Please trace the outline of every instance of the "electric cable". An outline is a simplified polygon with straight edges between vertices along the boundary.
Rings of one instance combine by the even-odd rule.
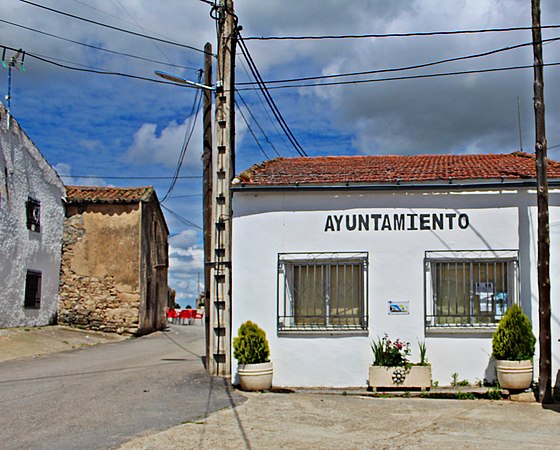
[[[156,41],[155,41],[149,36],[148,35],[146,31],[135,19],[130,13],[121,3],[119,0],[113,0],[132,20],[137,27],[141,30],[145,37],[149,39],[152,44],[165,58],[170,63],[172,63],[170,59],[160,46],[157,45]]]
[[[380,69],[364,71],[325,75],[286,79],[280,80],[265,80],[266,85],[274,84],[294,82],[338,78],[354,76],[368,75],[380,73],[397,72],[402,71],[413,70],[448,63],[484,57],[533,45],[533,41],[499,48],[484,52],[439,60],[426,63],[406,66],[396,68]],[[546,44],[560,40],[560,36],[555,38],[545,39],[541,41]],[[254,82],[239,82],[238,86],[257,84]]]
[[[524,69],[533,69],[535,65],[521,65],[519,66],[510,66],[495,68],[471,70],[437,73],[418,75],[405,76],[381,78],[375,79],[357,80],[334,82],[319,83],[299,84],[272,86],[268,88],[269,90],[295,88],[333,86],[341,85],[362,84],[380,82],[434,78],[471,74],[500,72]],[[560,62],[554,62],[552,63],[545,63],[541,65],[544,67],[560,66]],[[238,89],[242,91],[256,90],[260,87],[247,87]]]
[[[173,176],[115,176],[93,175],[65,175],[59,174],[60,177],[69,178],[91,178],[114,179],[127,179],[134,180],[132,179],[151,180],[162,180],[173,179]],[[178,176],[177,179],[202,179],[202,176]]]
[[[173,190],[175,186],[190,142],[195,129],[196,124],[201,105],[202,93],[200,89],[197,89],[193,102],[189,118],[185,132],[185,135],[174,175],[167,192],[161,200],[162,205],[166,201],[168,197]],[[202,72],[202,71],[200,71],[197,83],[201,83]]]
[[[17,27],[43,35],[44,35],[75,44],[96,50],[102,51],[117,55],[149,62],[156,64],[191,70],[200,70],[197,68],[190,67],[151,59],[140,56],[108,49],[90,44],[63,37],[55,34],[29,27],[5,20],[0,18],[0,22]]]
[[[236,100],[235,103],[236,107],[237,105],[237,109],[241,115],[242,118],[250,132],[253,138],[257,144],[259,148],[267,160],[270,159],[263,148],[256,136],[245,116],[242,111],[242,110]]]
[[[87,69],[65,65],[65,64],[58,63],[48,58],[42,57],[36,54],[30,53],[26,51],[26,57],[34,58],[43,62],[59,67],[75,71],[105,75],[121,76],[127,78],[148,81],[153,83],[170,85],[192,89],[197,89],[197,88],[189,85],[179,84],[173,82],[157,79],[150,78],[119,72],[91,69]],[[18,51],[18,49],[8,46],[0,44],[0,48],[7,49],[13,51]]]
[[[161,207],[167,211],[175,217],[181,222],[189,226],[191,226],[203,231],[202,227],[189,220],[162,204],[161,203]]]
[[[265,99],[286,135],[288,139],[300,156],[307,156],[306,152],[301,146],[291,131],[284,119],[268,90],[243,40],[240,34],[238,34],[239,42],[242,53],[247,62],[249,67],[259,86],[258,87],[264,95]]]
[[[281,156],[263,129],[253,113],[249,107],[247,103],[243,97],[240,93],[236,91],[237,96],[240,99],[252,118],[255,124],[257,125],[264,137],[266,142],[271,146],[276,155],[280,157]],[[238,104],[238,108],[240,109],[239,106]]]
[[[532,26],[520,26],[518,27],[492,28],[482,29],[470,29],[458,30],[438,31],[418,32],[396,33],[353,34],[341,35],[324,35],[290,36],[252,36],[243,38],[247,41],[252,40],[268,41],[271,40],[325,40],[379,38],[410,37],[436,36],[447,35],[476,34],[521,31],[533,30]],[[560,25],[541,25],[540,30],[560,28]]]
[[[205,54],[204,50],[191,46],[173,41],[152,36],[145,35],[132,31],[99,22],[62,11],[39,4],[26,0],[18,0],[21,2],[58,14],[78,20],[82,21],[103,27],[135,36],[145,38],[164,43],[185,48]]]
[[[256,95],[268,119],[272,125],[276,133],[283,142],[292,155],[296,156],[297,154],[292,147],[286,137],[284,133],[279,131],[276,121],[272,118],[268,108],[266,106],[263,99],[263,93],[259,90],[255,90]],[[246,65],[243,59],[238,59],[248,79],[251,78]],[[236,89],[236,93],[240,96],[240,92]]]

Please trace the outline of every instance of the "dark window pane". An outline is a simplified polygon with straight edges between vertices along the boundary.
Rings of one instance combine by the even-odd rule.
[[[28,271],[26,277],[24,307],[30,309],[39,309],[41,301],[41,273],[39,272]]]

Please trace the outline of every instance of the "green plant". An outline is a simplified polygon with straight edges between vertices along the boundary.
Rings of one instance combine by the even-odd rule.
[[[437,380],[432,380],[432,387],[438,387],[439,385],[439,381]]]
[[[501,390],[499,386],[495,386],[488,389],[487,394],[489,399],[492,400],[498,400],[502,399],[502,394]]]
[[[521,306],[513,304],[506,312],[504,316],[500,321],[497,329],[492,338],[492,353],[495,358],[499,360],[519,361],[532,359],[534,354],[536,338],[533,334],[531,324],[528,317],[522,311]]]
[[[451,385],[454,386],[469,386],[470,384],[471,383],[467,380],[466,379],[459,381],[459,377],[458,373],[453,373],[452,376],[452,380]]]
[[[476,396],[473,393],[469,392],[457,392],[455,396],[457,400],[476,400]]]
[[[240,364],[254,364],[268,362],[270,353],[268,342],[266,338],[266,333],[254,323],[250,321],[245,321],[240,327],[238,331],[238,336],[234,338],[233,342],[234,352],[234,356]]]
[[[418,343],[420,356],[420,360],[419,365],[421,366],[425,366],[429,364],[426,356],[427,348],[425,341],[420,342],[419,340]]]
[[[394,367],[410,367],[411,363],[409,362],[408,357],[410,354],[410,343],[405,343],[398,339],[394,342],[389,339],[386,333],[383,338],[372,342],[371,346],[374,357],[373,365],[377,366]]]

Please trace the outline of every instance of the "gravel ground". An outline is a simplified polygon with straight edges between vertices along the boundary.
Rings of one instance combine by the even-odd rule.
[[[22,358],[35,357],[79,348],[97,344],[120,341],[126,339],[126,337],[113,333],[105,333],[88,331],[62,326],[46,326],[44,327],[24,327],[0,329],[0,362]]]
[[[558,449],[560,445],[560,408],[544,409],[540,404],[482,400],[452,400],[377,398],[347,395],[250,393],[246,402],[236,408],[219,411],[200,421],[189,422],[162,432],[131,441],[120,449],[260,449],[283,448],[312,449],[437,449],[442,448],[465,449],[506,449],[519,448]]]

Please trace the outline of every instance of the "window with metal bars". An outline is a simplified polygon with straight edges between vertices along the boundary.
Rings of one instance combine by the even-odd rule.
[[[478,252],[468,251],[460,252],[426,252],[426,324],[427,328],[446,327],[495,327],[510,305],[517,302],[518,290],[518,262],[517,251],[482,251]]]
[[[39,309],[41,304],[41,280],[42,276],[41,272],[31,271],[27,271],[26,278],[25,289],[24,308],[29,309]]]
[[[32,231],[36,232],[40,232],[40,202],[30,197],[26,203],[26,208],[27,228]]]
[[[286,331],[337,330],[367,330],[368,325],[367,298],[367,251],[358,253],[302,253],[280,254],[278,260],[278,332]]]

